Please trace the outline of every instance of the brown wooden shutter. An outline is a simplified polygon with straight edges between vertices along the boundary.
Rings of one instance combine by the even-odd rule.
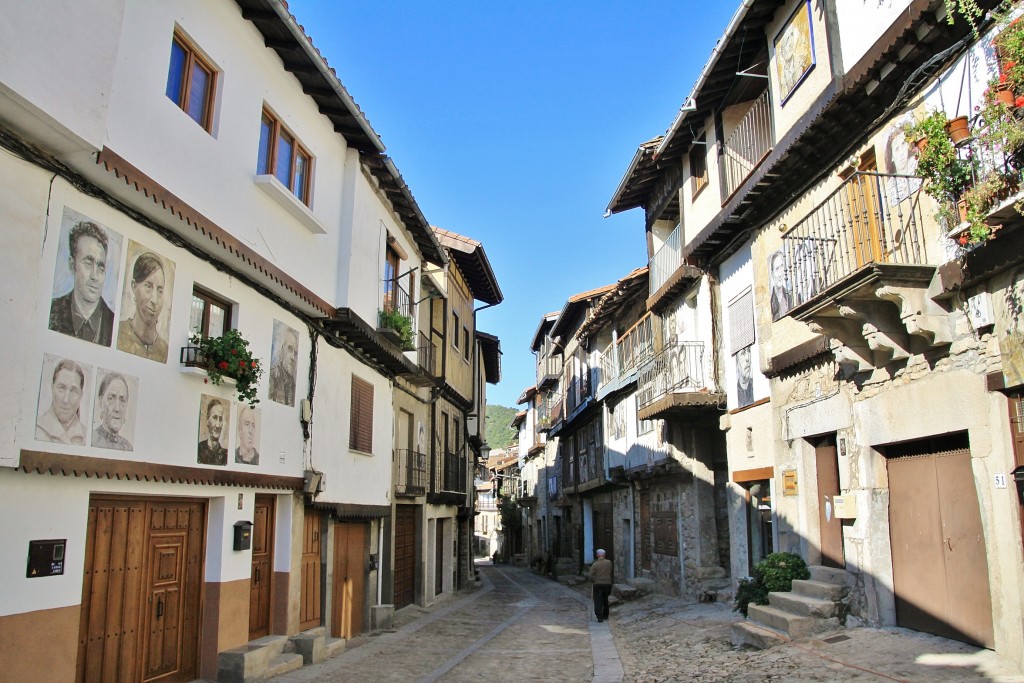
[[[353,375],[352,380],[350,412],[350,449],[368,453],[372,452],[373,410],[373,386],[367,382]]]

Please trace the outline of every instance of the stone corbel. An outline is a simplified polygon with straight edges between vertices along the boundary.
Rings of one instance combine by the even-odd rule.
[[[887,302],[861,299],[850,299],[838,308],[842,317],[861,322],[861,333],[869,349],[874,353],[873,364],[877,367],[883,367],[891,362],[909,358],[910,352],[909,338],[899,316],[897,309]]]
[[[869,372],[874,369],[872,352],[868,347],[861,333],[861,325],[858,321],[839,317],[819,317],[807,323],[812,332],[827,336],[830,340],[830,348],[845,377],[849,377],[857,373]]]
[[[922,339],[931,347],[946,345],[952,343],[952,336],[949,326],[949,318],[937,303],[928,298],[926,288],[921,286],[906,286],[888,285],[877,288],[874,293],[878,299],[896,304],[899,308],[902,323],[909,334]]]

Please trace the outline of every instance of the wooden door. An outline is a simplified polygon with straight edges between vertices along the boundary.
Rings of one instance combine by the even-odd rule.
[[[305,512],[301,569],[300,631],[320,626],[322,617],[321,580],[321,515],[319,511],[307,508]]]
[[[614,560],[614,537],[612,511],[612,506],[610,502],[595,502],[593,506],[593,538],[594,546],[592,550],[604,549],[609,560]]]
[[[79,682],[191,681],[198,675],[199,623],[204,562],[205,504],[200,501],[180,501],[94,498],[90,501],[84,577],[77,678]]]
[[[249,627],[249,640],[253,640],[270,634],[273,574],[274,524],[274,496],[257,495],[253,515],[252,544],[252,555],[250,581]]]
[[[985,545],[969,450],[963,449],[939,453],[890,458],[887,463],[890,491],[890,530],[897,623],[902,626],[990,648],[994,646],[991,603]]]
[[[852,242],[857,267],[873,262],[881,262],[884,256],[882,240],[884,215],[879,198],[877,175],[859,175],[847,185],[846,222],[848,232],[847,239]],[[878,171],[873,149],[863,156],[856,171],[871,174]]]
[[[332,636],[349,639],[362,632],[365,597],[366,537],[366,525],[358,523],[336,523],[334,527],[334,594],[332,616]]]
[[[443,592],[444,566],[445,553],[444,552],[444,538],[445,522],[441,519],[437,519],[435,529],[435,595],[439,595]]]
[[[416,521],[416,506],[410,505],[397,505],[395,523],[395,559],[394,582],[394,599],[395,609],[399,609],[413,603],[415,595]]]
[[[833,439],[827,439],[815,448],[821,558],[822,565],[828,567],[845,568],[842,525],[841,520],[835,517],[833,498],[840,494],[837,453]]]

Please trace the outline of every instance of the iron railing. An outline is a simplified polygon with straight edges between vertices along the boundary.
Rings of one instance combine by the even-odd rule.
[[[639,409],[648,406],[667,394],[687,391],[716,390],[710,377],[705,374],[703,359],[705,343],[697,341],[677,341],[669,344],[640,372],[637,397]]]
[[[551,428],[551,415],[550,394],[544,394],[539,401],[536,409],[537,413],[536,424],[538,431],[545,432]]]
[[[765,90],[754,102],[739,124],[724,143],[723,169],[724,197],[730,197],[746,179],[771,148],[773,141],[773,124],[769,91]]]
[[[430,338],[422,332],[418,332],[417,354],[418,366],[435,378],[441,375],[437,365],[438,359],[437,348]]]
[[[828,287],[870,263],[927,264],[927,258],[922,211],[919,199],[921,182],[918,177],[870,172],[855,172],[812,211],[783,236],[783,248],[769,258],[773,318],[781,317],[789,308],[806,302]]]
[[[452,493],[465,494],[467,490],[468,466],[467,458],[456,453],[446,452],[435,454],[431,471],[431,491],[435,493]]]
[[[654,339],[652,317],[648,314],[635,323],[618,341],[618,363],[620,375],[625,375],[652,359],[654,355]]]
[[[384,279],[384,296],[382,308],[386,311],[399,313],[407,317],[412,318],[412,303],[410,295],[402,285],[400,281],[396,279]]]
[[[616,379],[619,375],[617,360],[617,348],[616,344],[610,342],[599,354],[600,358],[599,362],[600,374],[598,385],[602,386]]]
[[[428,480],[427,473],[427,455],[410,449],[397,449],[395,453],[398,469],[395,485],[396,494],[421,495],[425,493]]]
[[[681,228],[677,226],[664,243],[649,261],[649,295],[653,296],[681,266],[682,260]]]

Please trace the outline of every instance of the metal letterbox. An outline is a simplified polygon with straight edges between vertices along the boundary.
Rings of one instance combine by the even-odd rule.
[[[233,548],[235,551],[248,550],[251,548],[251,539],[253,523],[242,519],[234,524],[234,539]]]

